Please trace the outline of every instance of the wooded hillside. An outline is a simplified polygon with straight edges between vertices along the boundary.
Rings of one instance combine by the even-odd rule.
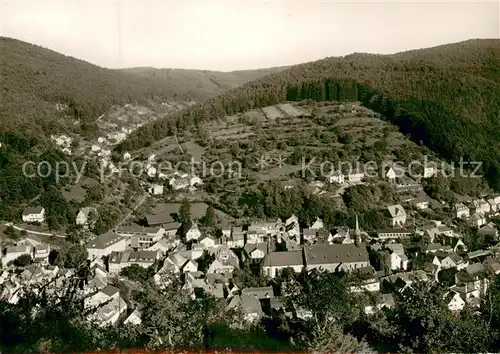
[[[86,121],[92,121],[105,112],[114,104],[145,103],[152,99],[201,100],[215,96],[227,90],[260,77],[280,68],[233,72],[229,73],[192,70],[183,70],[140,68],[121,70],[106,69],[56,52],[42,47],[6,37],[0,37],[0,56],[2,91],[2,108],[0,112],[0,131],[19,130],[36,134],[45,131],[57,130],[60,116],[55,108],[55,103],[68,104],[73,115]]]
[[[204,121],[253,108],[265,106],[287,100],[291,101],[307,99],[322,100],[358,100],[368,107],[382,114],[415,141],[421,141],[447,159],[457,160],[461,157],[470,161],[482,161],[484,173],[493,187],[500,191],[500,39],[473,40],[426,49],[409,51],[392,55],[354,54],[343,57],[328,58],[295,66],[279,73],[275,73],[245,85],[147,126],[139,130],[120,146],[117,150],[130,150],[144,146],[173,132]]]

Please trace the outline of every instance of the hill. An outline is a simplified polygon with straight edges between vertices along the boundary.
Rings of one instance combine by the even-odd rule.
[[[145,67],[122,69],[123,72],[136,75],[154,84],[155,81],[160,81],[164,84],[168,84],[171,89],[178,89],[180,93],[187,88],[194,98],[203,98],[214,97],[228,90],[233,89],[246,83],[267,75],[287,69],[289,67],[280,67],[263,69],[226,72],[199,70],[177,69],[161,69]]]
[[[467,161],[481,161],[484,174],[495,189],[500,190],[500,98],[500,40],[482,39],[462,42],[431,48],[409,51],[392,55],[378,55],[358,53],[342,57],[328,58],[295,66],[281,72],[275,73],[244,85],[219,96],[146,126],[136,132],[116,149],[130,150],[144,146],[175,131],[203,121],[281,102],[308,99],[319,100],[347,100],[358,101],[384,116],[415,141],[424,143],[446,159],[457,161],[462,157]]]
[[[70,115],[81,118],[86,122],[91,122],[106,111],[114,104],[123,104],[132,102],[145,103],[152,99],[204,100],[278,69],[274,69],[234,72],[230,73],[201,71],[141,68],[118,70],[107,69],[56,52],[42,47],[6,37],[0,37],[0,46],[2,74],[2,109],[0,113],[1,131],[20,130],[27,132],[39,133],[41,129],[45,131],[56,130],[62,114],[55,109],[55,103],[69,105]]]

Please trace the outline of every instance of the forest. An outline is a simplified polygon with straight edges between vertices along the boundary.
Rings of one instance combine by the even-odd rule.
[[[294,101],[308,99],[318,100],[357,101],[382,115],[416,142],[422,142],[445,159],[457,162],[462,156],[465,161],[481,161],[484,174],[492,187],[500,191],[500,67],[500,40],[470,40],[453,44],[389,55],[354,54],[343,57],[328,58],[295,66],[281,72],[272,74],[143,127],[117,147],[118,151],[126,151],[146,146],[159,139],[205,121],[285,101]]]

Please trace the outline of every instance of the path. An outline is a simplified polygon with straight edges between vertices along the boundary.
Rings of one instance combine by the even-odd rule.
[[[13,225],[13,223],[9,222],[8,223],[4,223],[5,226],[11,226],[15,229],[19,231],[25,231],[31,234],[45,236],[57,237],[62,238],[67,238],[67,235],[62,235],[46,232],[33,231],[33,230],[23,228]]]
[[[132,214],[134,212],[146,201],[149,196],[149,193],[146,192],[141,198],[138,203],[134,206],[126,216],[120,221],[118,223],[114,228],[114,230],[115,230],[129,218]]]

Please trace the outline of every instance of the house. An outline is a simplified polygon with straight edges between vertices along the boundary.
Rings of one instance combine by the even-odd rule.
[[[243,317],[246,321],[251,322],[257,321],[264,313],[263,312],[261,303],[257,297],[250,295],[243,294],[241,295],[236,295],[232,297],[227,307],[228,309],[232,309],[239,308],[243,314]]]
[[[129,152],[125,152],[123,156],[123,160],[126,161],[131,159],[131,154]]]
[[[396,270],[398,269],[407,270],[408,266],[408,258],[405,253],[402,244],[387,244],[386,247],[389,251],[388,265],[391,270]]]
[[[397,204],[398,205],[392,205],[387,207],[388,210],[392,220],[392,227],[403,227],[406,222],[406,220],[407,216],[405,211],[401,205]]]
[[[449,237],[453,237],[454,235],[454,230],[449,227],[445,225],[439,225],[438,227],[437,225],[437,230],[439,234],[439,235],[443,235]]]
[[[235,253],[225,246],[222,246],[215,249],[213,254],[215,255],[215,259],[209,267],[206,274],[211,274],[216,273],[220,274],[224,273],[232,273],[235,269],[239,267],[239,260]]]
[[[467,247],[461,238],[455,237],[450,237],[448,236],[444,238],[444,241],[445,245],[448,245],[452,247],[452,251],[456,253],[457,252],[465,252],[469,249]]]
[[[329,183],[333,183],[344,184],[345,182],[345,178],[343,174],[339,171],[331,171],[326,177]]]
[[[201,237],[201,233],[196,223],[195,223],[191,220],[189,220],[189,221],[181,225],[181,232],[184,237],[185,237],[186,242],[199,240],[198,239]]]
[[[310,229],[316,230],[323,229],[324,227],[323,221],[319,218],[317,217],[315,221],[311,226]]]
[[[85,308],[93,307],[103,305],[97,309],[96,313],[92,315],[92,319],[99,323],[102,326],[117,324],[120,317],[126,313],[127,309],[127,304],[119,294],[119,289],[109,285],[102,289],[91,297],[85,299]]]
[[[492,222],[491,222],[486,225],[480,228],[478,231],[479,234],[485,236],[485,237],[489,237],[493,239],[497,239],[499,235],[499,233],[494,223]]]
[[[302,231],[304,243],[307,242],[314,243],[314,239],[315,240],[317,235],[317,231],[316,229],[308,228],[304,228]]]
[[[437,166],[430,164],[424,165],[423,178],[430,178],[436,175],[438,171],[437,170]]]
[[[297,217],[293,214],[289,218],[285,220],[285,226],[287,226],[292,225],[299,224],[299,221]]]
[[[456,218],[468,218],[470,215],[470,210],[465,204],[461,203],[457,203],[454,207],[455,213]]]
[[[461,311],[464,307],[466,303],[461,296],[459,292],[455,291],[452,290],[445,294],[445,302],[450,311]]]
[[[233,226],[231,229],[231,239],[235,242],[241,243],[241,240],[243,240],[243,245],[238,247],[243,247],[244,243],[244,240],[245,232],[244,232],[242,227],[240,226]]]
[[[198,244],[202,245],[204,250],[210,248],[215,247],[216,244],[214,239],[211,237],[207,235],[198,240]]]
[[[459,270],[466,268],[469,264],[469,262],[464,260],[464,259],[455,253],[450,253],[438,251],[439,252],[433,253],[439,258],[440,262],[440,266],[442,270],[443,269],[455,268]]]
[[[88,252],[89,260],[99,259],[110,254],[114,251],[118,252],[123,251],[127,248],[128,240],[125,238],[111,231],[107,232],[107,233],[97,236],[94,240],[89,242],[86,247]]]
[[[349,271],[370,266],[368,254],[365,246],[362,244],[358,246],[355,244],[334,244],[332,245],[316,245],[306,246],[303,248],[305,264],[307,270],[317,269],[332,272],[341,271]]]
[[[428,245],[425,252],[426,254],[430,253],[434,253],[440,251],[450,253],[453,251],[452,247],[448,245],[443,245],[438,243],[434,243]]]
[[[92,227],[95,223],[97,219],[98,215],[97,209],[93,207],[85,207],[81,209],[77,215],[76,220],[76,225],[81,226],[85,228]]]
[[[232,229],[230,225],[228,223],[224,223],[219,226],[219,228],[220,232],[223,237],[230,238],[231,236]]]
[[[24,209],[22,215],[22,220],[23,222],[32,223],[43,223],[45,219],[45,210],[42,206],[38,206],[36,207],[29,207]]]
[[[148,193],[152,194],[153,195],[163,195],[164,189],[163,185],[155,184],[152,185],[152,186],[148,188]]]
[[[132,225],[121,226],[114,231],[120,236],[125,237],[129,239],[131,247],[136,248],[147,248],[160,240],[165,234],[165,230],[161,227],[146,227],[135,224],[130,224]]]
[[[471,209],[473,209],[474,213],[478,213],[485,214],[489,213],[491,211],[490,206],[489,202],[488,204],[484,199],[475,199],[477,200],[473,200],[471,204]]]
[[[497,195],[490,196],[487,200],[488,204],[490,205],[490,209],[492,213],[496,213],[496,212],[500,211],[500,194],[495,194]]]
[[[5,255],[4,253],[1,258],[1,262],[4,267],[9,263],[14,260],[23,255],[32,255],[31,251],[31,247],[28,245],[20,245],[16,246],[10,246],[6,247],[5,251]]]
[[[360,169],[354,169],[349,172],[347,176],[349,182],[353,183],[357,183],[361,182],[364,177],[364,171]]]
[[[123,324],[126,325],[140,325],[142,322],[141,317],[141,313],[137,308],[124,320]]]
[[[469,224],[473,227],[479,228],[485,225],[486,225],[486,219],[485,214],[481,213],[475,213],[470,217],[469,222]]]
[[[277,252],[273,252],[266,254],[262,262],[262,268],[263,274],[269,277],[274,278],[282,270],[288,268],[292,269],[298,273],[302,271],[304,266],[303,255],[302,250],[297,250],[295,251]]]
[[[171,242],[167,239],[166,238],[162,238],[157,242],[153,244],[146,249],[148,251],[157,251],[160,257],[164,256],[171,248],[175,247],[175,243]]]
[[[368,305],[365,305],[364,310],[365,314],[368,315],[372,315],[381,310],[384,308],[391,308],[395,306],[395,302],[394,298],[392,294],[378,294],[380,295],[376,298],[376,302]]]
[[[244,247],[244,251],[245,249],[246,253],[252,262],[259,262],[264,258],[266,254],[272,251],[275,247],[268,242],[261,242],[259,243],[247,243]]]
[[[394,182],[395,182],[397,176],[398,176],[395,169],[392,167],[390,167],[386,170],[385,175],[385,176],[389,181]]]
[[[410,230],[408,229],[387,229],[377,230],[377,237],[382,240],[391,239],[395,239],[407,237],[409,237],[414,233]]]
[[[169,273],[174,274],[190,272],[195,272],[198,270],[198,266],[197,262],[185,257],[178,252],[172,254],[168,256],[164,263],[161,273]]]
[[[38,263],[45,264],[49,265],[49,259],[50,249],[51,251],[50,245],[42,243],[38,244],[33,247],[33,262]]]
[[[146,217],[146,222],[149,227],[158,227],[160,226],[167,230],[167,225],[170,225],[169,230],[175,229],[176,231],[181,225],[182,224],[176,222],[172,217],[172,216],[167,213],[163,213],[161,214],[147,214]]]
[[[112,252],[108,260],[108,267],[110,273],[118,273],[124,268],[136,264],[144,268],[148,268],[150,266],[154,264],[158,257],[158,251],[150,251],[142,250],[140,251],[132,251]]]
[[[429,208],[429,200],[425,198],[418,198],[413,200],[412,199],[411,203],[415,208],[420,210],[424,210]]]
[[[178,190],[188,188],[190,185],[190,180],[187,178],[176,178],[174,177],[170,179],[169,184],[173,190]]]
[[[243,248],[245,244],[244,235],[245,235],[241,227],[233,227],[231,230],[231,236],[229,240],[227,241],[227,245],[231,248]]]

